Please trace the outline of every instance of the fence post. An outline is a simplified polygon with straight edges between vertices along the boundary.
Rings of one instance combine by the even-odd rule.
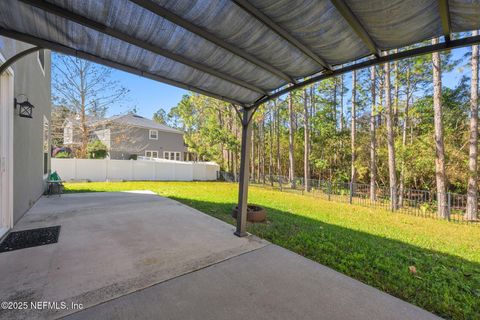
[[[328,181],[327,188],[328,201],[332,200],[331,199],[331,190],[332,188],[331,183],[332,185],[331,181]]]
[[[156,165],[157,161],[152,161],[152,175],[151,175],[153,178],[153,180],[156,180]],[[218,177],[218,173],[217,171],[217,175]],[[192,179],[193,181],[193,176]]]
[[[177,180],[177,163],[175,162],[173,162],[173,180]],[[203,174],[203,178],[201,179],[205,179],[206,177],[206,169],[204,165],[203,167],[203,171],[202,169]]]
[[[394,212],[394,208],[395,206],[394,202],[396,201],[396,195],[394,195],[394,188],[392,187],[390,187],[390,201],[391,211]]]
[[[349,203],[352,204],[353,196],[353,184],[351,181],[349,184]]]
[[[74,178],[75,180],[79,179],[77,177],[77,158],[74,158]]]
[[[105,163],[105,181],[108,181],[109,177],[108,170],[109,172],[109,160],[106,158],[104,159]]]
[[[135,180],[134,173],[134,164],[133,159],[130,159],[130,172],[131,180]]]
[[[450,220],[451,212],[451,194],[449,191],[447,194],[448,203],[447,201],[448,208],[447,206],[448,220]]]

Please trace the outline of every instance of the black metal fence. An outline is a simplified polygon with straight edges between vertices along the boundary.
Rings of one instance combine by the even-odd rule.
[[[392,204],[389,187],[375,186],[372,191],[371,185],[362,183],[336,182],[313,179],[309,180],[309,191],[305,190],[304,178],[295,177],[292,181],[288,177],[275,175],[266,175],[255,179],[251,179],[249,183],[275,189],[285,192],[289,192],[311,196],[333,201],[380,208],[387,210],[424,217],[441,219],[445,219],[439,216],[437,208],[437,194],[435,191],[421,190],[406,188],[397,190],[397,198],[396,205]],[[448,220],[456,222],[466,222],[473,223],[471,219],[467,219],[466,212],[467,196],[463,194],[458,194],[449,192],[446,194],[447,202],[447,211],[449,214]],[[238,181],[237,177],[232,174],[225,172],[221,172],[218,177],[224,181]],[[480,214],[476,219],[480,219]]]

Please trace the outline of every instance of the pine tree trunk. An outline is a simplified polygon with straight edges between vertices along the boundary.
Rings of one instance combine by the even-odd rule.
[[[407,68],[406,83],[406,88],[405,90],[406,100],[404,116],[404,120],[402,130],[402,144],[403,152],[405,152],[407,137],[408,125],[409,117],[410,95],[410,64]],[[404,198],[405,172],[405,157],[402,157],[401,169],[400,174],[399,200],[399,207],[403,207]]]
[[[337,131],[338,126],[337,113],[337,79],[335,76],[334,80],[333,93],[333,100],[332,111],[332,115],[334,122],[334,126]]]
[[[398,61],[394,61],[394,74],[395,78],[394,87],[394,107],[393,112],[394,126],[395,128],[398,124],[399,104],[399,76]],[[398,49],[394,49],[394,53],[398,53]]]
[[[467,205],[465,218],[468,220],[476,220],[478,217],[478,174],[477,170],[478,154],[478,81],[479,73],[478,69],[479,57],[479,46],[477,45],[472,46],[471,67],[471,86],[470,109],[470,130],[469,153],[469,174],[467,194]],[[472,35],[477,36],[479,31],[474,31]]]
[[[376,127],[375,123],[376,109],[376,73],[375,66],[370,67],[371,76],[370,74],[371,84],[371,97],[372,101],[370,119],[370,199],[372,202],[376,201],[376,176],[377,172],[376,163]]]
[[[221,160],[220,158],[221,167],[224,171],[225,169],[225,153],[224,155],[225,150],[224,141],[220,142],[220,154]],[[222,112],[219,111],[221,110],[217,110],[218,121],[220,125],[221,128],[225,127],[224,126]]]
[[[258,171],[259,183],[261,179],[264,185],[265,183],[265,148],[264,129],[265,121],[263,115],[262,117],[262,121],[260,125],[260,142],[258,150],[259,164]]]
[[[276,119],[277,143],[277,170],[279,178],[279,185],[281,191],[283,189],[282,180],[281,159],[280,138],[280,112],[277,106],[276,101],[275,99],[274,101],[274,107],[276,111]]]
[[[343,73],[340,77],[340,100],[339,121],[339,132],[343,134],[344,128],[344,78]],[[344,158],[345,154],[344,146],[344,142],[343,138],[339,138],[339,157],[341,162]],[[337,155],[335,152],[335,156]]]
[[[293,104],[293,100],[292,93],[290,93],[288,98],[288,102],[289,124],[289,174],[289,178],[291,182],[291,188],[294,189],[296,188],[296,185],[294,177],[295,175],[295,170],[294,147],[294,123]]]
[[[238,153],[238,149],[236,145],[234,148],[233,162],[233,170],[234,180],[237,181],[237,175]],[[233,123],[234,127],[234,130],[236,139],[238,139],[238,125],[237,127],[238,122],[236,118]]]
[[[312,141],[315,134],[314,126],[312,121],[310,121],[310,119],[314,119],[313,118],[316,113],[316,91],[315,84],[311,86],[310,91],[310,106],[309,125],[309,149],[310,155],[312,152]],[[310,178],[315,175],[314,168],[310,167]]]
[[[351,182],[353,187],[356,177],[356,170],[355,166],[356,156],[356,140],[355,142],[356,136],[356,87],[357,83],[356,78],[356,71],[353,71],[352,76],[352,99],[351,104],[352,102],[351,109]]]
[[[343,73],[340,77],[340,109],[339,114],[340,112],[339,126],[340,132],[343,132],[344,128],[344,116],[343,103],[344,84],[344,80]]]
[[[315,87],[314,83],[310,88],[310,111],[310,115],[312,118],[315,113]],[[312,123],[310,122],[310,134],[311,136],[314,132]]]
[[[273,157],[274,139],[273,134],[274,122],[274,118],[273,113],[274,111],[271,104],[270,105],[270,120],[269,133],[270,137],[269,156],[269,169],[270,183],[273,188],[273,181],[272,177],[273,173]]]
[[[381,127],[382,125],[382,112],[384,104],[383,96],[384,94],[384,75],[382,71],[382,68],[379,68],[379,89],[378,96],[379,104],[380,108],[377,108],[377,127]]]
[[[251,141],[251,159],[250,178],[251,180],[255,181],[255,126],[252,118],[251,123],[252,128]]]
[[[231,155],[232,157],[231,149],[229,146],[227,149],[227,171],[230,173],[232,173],[232,166]],[[233,108],[228,109],[230,110],[229,114],[227,127],[230,132],[232,132],[232,113],[231,109]]]
[[[309,160],[310,156],[309,133],[309,118],[308,97],[307,90],[305,87],[304,92],[304,187],[306,192],[310,192],[310,169]]]
[[[435,160],[436,178],[438,213],[439,216],[445,219],[449,219],[449,210],[447,200],[447,182],[445,164],[445,158],[442,115],[442,91],[441,68],[441,63],[440,54],[437,52],[432,53],[433,75],[434,99],[433,97],[434,117],[434,135],[436,155]],[[433,39],[431,44],[438,44],[438,39]]]
[[[391,204],[391,209],[396,211],[397,207],[397,188],[396,165],[395,153],[394,138],[394,123],[392,106],[391,101],[390,69],[389,63],[384,64],[384,81],[385,99],[386,115],[387,137],[388,157],[389,179],[390,196]]]

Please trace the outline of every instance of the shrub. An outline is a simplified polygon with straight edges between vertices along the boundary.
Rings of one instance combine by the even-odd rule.
[[[107,155],[107,148],[105,144],[103,144],[100,140],[96,140],[91,142],[90,142],[87,147],[88,158],[91,159],[104,159]]]
[[[69,152],[65,151],[62,151],[58,152],[55,156],[55,158],[70,158],[71,156]]]

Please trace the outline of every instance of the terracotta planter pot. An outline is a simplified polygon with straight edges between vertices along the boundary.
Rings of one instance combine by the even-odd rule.
[[[247,221],[252,222],[262,222],[266,220],[266,213],[265,209],[259,206],[253,205],[248,205],[247,208]],[[238,206],[236,206],[232,211],[232,216],[235,220],[237,218],[238,210]]]

